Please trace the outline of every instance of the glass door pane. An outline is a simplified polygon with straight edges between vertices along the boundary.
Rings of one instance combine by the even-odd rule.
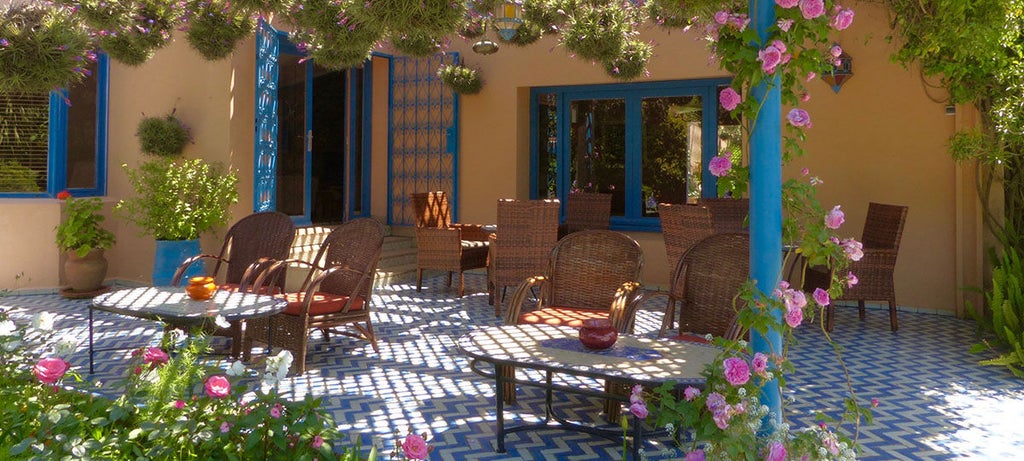
[[[625,215],[625,99],[594,99],[592,100],[569,100],[570,118],[569,131],[570,191],[606,192],[612,194],[612,216],[621,216]]]
[[[537,197],[544,199],[557,198],[557,170],[558,123],[557,94],[538,94],[538,111],[537,150],[538,154],[537,175]]]
[[[680,203],[695,202],[700,195],[702,163],[702,98],[698,96],[642,98],[642,204],[643,216],[657,216],[657,202]]]
[[[278,92],[277,193],[277,210],[292,216],[305,216],[306,126],[306,67],[302,56],[281,53],[279,57]]]

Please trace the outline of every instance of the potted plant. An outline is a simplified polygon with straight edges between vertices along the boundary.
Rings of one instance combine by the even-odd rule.
[[[56,228],[56,243],[59,250],[66,253],[67,257],[64,265],[65,275],[69,288],[63,291],[68,296],[85,293],[91,293],[100,289],[107,272],[108,264],[103,254],[104,250],[112,247],[115,242],[114,234],[100,225],[106,219],[100,212],[102,205],[101,199],[95,197],[76,199],[66,190],[58,194],[58,198],[65,200],[64,211],[64,220]]]
[[[162,158],[142,163],[137,170],[124,165],[135,196],[119,201],[115,210],[140,229],[142,234],[154,237],[158,241],[154,263],[153,284],[168,286],[179,264],[185,259],[200,253],[199,235],[216,227],[226,224],[230,217],[229,206],[238,201],[237,178],[234,172],[216,163],[208,163],[201,159],[168,159]],[[202,264],[194,264],[185,276],[203,275]]]
[[[482,82],[476,70],[464,66],[460,64],[445,64],[438,69],[437,74],[445,85],[457,93],[466,95],[479,93],[482,88]]]

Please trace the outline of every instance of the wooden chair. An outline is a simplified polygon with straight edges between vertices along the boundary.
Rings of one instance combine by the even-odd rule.
[[[250,291],[257,275],[261,273],[264,265],[287,258],[295,235],[295,227],[290,217],[286,214],[274,211],[266,211],[252,214],[240,220],[230,227],[226,234],[219,255],[201,254],[185,260],[177,269],[172,280],[172,285],[179,286],[183,275],[189,267],[201,260],[212,259],[216,261],[212,273],[216,277],[223,265],[225,269],[223,282],[219,284],[219,289]],[[236,358],[241,350],[243,329],[241,322],[232,322],[231,327],[226,329],[221,328],[211,329],[209,333],[232,338],[231,353]],[[268,280],[266,292],[282,292],[284,288],[286,267],[279,267]]]
[[[586,230],[569,234],[558,242],[551,251],[547,269],[541,274],[526,278],[518,287],[512,296],[504,320],[505,324],[537,324],[560,325],[580,328],[584,319],[608,318],[620,333],[630,333],[633,329],[636,305],[640,297],[640,275],[643,264],[643,251],[635,240],[621,233],[607,230]],[[605,406],[606,415],[611,422],[617,419],[619,405],[618,401],[608,401]],[[534,288],[538,288],[541,295],[531,310],[526,305],[527,299]],[[505,394],[509,403],[514,402],[515,396],[514,385],[509,385]],[[504,372],[514,377],[514,369],[505,366]],[[617,383],[607,383],[608,388],[616,387]]]
[[[447,271],[447,286],[451,288],[453,272],[457,272],[459,279],[458,297],[463,297],[465,288],[463,271],[470,269],[486,267],[488,254],[488,234],[482,230],[480,225],[466,224],[455,224],[450,222],[451,213],[446,194],[442,191],[411,194],[417,221],[417,292],[421,291],[423,271],[427,269]]]
[[[702,198],[698,200],[698,204],[707,207],[710,212],[712,220],[712,224],[716,233],[727,232],[744,232],[748,231],[749,225],[747,221],[747,217],[749,213],[749,199],[745,198]]]
[[[268,329],[272,328],[272,345],[293,351],[297,373],[305,372],[309,330],[320,329],[327,341],[331,332],[368,340],[374,351],[379,352],[371,321],[370,306],[374,275],[381,251],[385,232],[381,223],[369,218],[358,218],[341,225],[334,229],[323,242],[313,263],[296,260],[285,260],[274,263],[264,274],[273,273],[275,266],[296,264],[311,268],[299,292],[283,294],[290,303],[285,311],[274,316],[249,320],[244,349],[248,355],[254,339],[268,338]],[[264,284],[262,274],[255,283],[259,288]],[[342,326],[350,328],[343,330],[333,330]]]
[[[495,307],[495,315],[501,317],[505,288],[509,286],[518,286],[528,277],[543,273],[552,249],[558,240],[559,210],[560,203],[556,200],[532,200],[526,201],[503,199],[497,203],[497,232],[491,239],[491,259],[488,265],[488,278],[491,297]]]
[[[573,192],[568,195],[566,202],[566,222],[559,227],[559,238],[571,233],[589,229],[606,230],[610,227],[612,193]]]
[[[710,213],[706,207],[698,205],[658,203],[658,208],[669,268],[676,269],[680,257],[697,242],[713,234],[714,230]],[[676,299],[670,294],[664,317],[663,331],[672,328],[674,324]]]
[[[865,301],[871,300],[887,302],[889,310],[891,331],[898,331],[898,316],[894,284],[894,274],[896,262],[908,211],[908,206],[883,204],[870,202],[861,238],[864,255],[861,260],[852,262],[846,269],[858,278],[858,283],[852,287],[845,288],[843,294],[834,300],[857,300],[860,320],[864,320],[866,316]],[[823,268],[814,267],[807,270],[804,284],[805,290],[812,290],[817,287],[828,287],[832,275]],[[834,302],[826,308],[826,330],[832,331],[834,324]]]
[[[736,322],[738,311],[733,301],[749,277],[749,234],[744,232],[714,233],[695,243],[683,254],[673,272],[669,290],[647,293],[642,303],[657,296],[664,296],[679,303],[678,331],[674,338],[684,340],[698,339],[707,334],[735,340],[741,332]],[[658,336],[666,336],[671,322],[664,322]]]

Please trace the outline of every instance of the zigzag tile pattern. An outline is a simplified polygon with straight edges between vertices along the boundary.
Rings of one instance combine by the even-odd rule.
[[[292,377],[281,389],[285,395],[296,399],[308,394],[322,396],[340,428],[365,447],[375,443],[382,454],[390,453],[406,432],[430,433],[434,447],[431,460],[571,460],[620,459],[622,445],[595,436],[565,431],[519,432],[506,437],[507,453],[495,453],[493,382],[473,374],[455,344],[460,336],[473,329],[499,324],[483,293],[485,278],[471,273],[467,278],[467,296],[458,300],[440,277],[430,278],[420,294],[410,284],[378,289],[373,302],[381,353],[375,354],[367,344],[345,337],[314,340],[305,375]],[[900,332],[890,333],[885,312],[870,311],[866,321],[858,320],[855,308],[839,308],[833,338],[841,347],[856,392],[863,403],[878,398],[874,424],[861,428],[862,460],[1018,460],[1024,448],[1024,383],[1000,368],[976,365],[980,357],[965,352],[974,339],[974,323],[949,317],[902,312]],[[811,326],[801,329],[791,355],[798,371],[788,376],[785,397],[794,399],[787,418],[793,427],[813,426],[818,411],[836,417],[843,407],[845,377],[822,333]],[[57,329],[82,341],[71,363],[84,374],[88,369],[88,300],[65,300],[55,295],[0,297],[0,308],[9,309],[16,321],[23,322],[40,310],[55,313]],[[163,327],[157,323],[96,312],[95,332],[97,348],[132,348],[155,342]],[[602,424],[598,400],[556,393],[556,411],[569,420]],[[536,422],[543,413],[544,394],[539,388],[519,389],[517,404],[506,410],[507,423]],[[127,350],[98,352],[93,380],[109,382],[120,378]],[[661,313],[647,305],[636,321],[639,334],[657,331]],[[655,440],[644,447],[649,459],[673,459],[673,448],[664,440]],[[563,381],[578,386],[602,386],[594,380],[566,377]],[[215,338],[215,346],[226,349],[226,339]],[[261,350],[255,350],[254,363],[261,361]]]

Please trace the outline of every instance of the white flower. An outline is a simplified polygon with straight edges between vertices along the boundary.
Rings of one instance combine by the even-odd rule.
[[[226,371],[227,376],[242,376],[246,374],[246,368],[244,364],[240,361],[234,361],[231,365]]]
[[[41,312],[34,315],[31,324],[33,328],[43,331],[49,331],[53,330],[54,326],[54,314],[47,312]]]
[[[746,396],[747,392],[746,388],[740,387],[737,391],[738,395],[741,397],[742,397]]]
[[[282,350],[277,355],[267,358],[266,363],[266,370],[262,382],[262,390],[265,394],[277,386],[280,382],[284,380],[293,361],[293,357],[290,351],[286,350]]]
[[[231,327],[231,324],[221,315],[217,315],[214,320],[214,322],[218,327],[226,329]]]
[[[75,352],[80,342],[77,338],[66,335],[58,339],[53,346],[54,355],[61,358],[65,358],[65,359]]]
[[[16,325],[13,321],[9,320],[0,321],[0,336],[10,336],[14,335],[17,331]]]
[[[741,339],[741,340],[738,341],[738,343],[741,348],[745,348],[747,346],[747,342],[746,341]]]
[[[167,332],[167,336],[170,342],[174,344],[182,340],[186,337],[186,333],[182,330],[177,328],[171,330]]]
[[[712,341],[713,339],[713,335],[711,334],[707,334],[706,333],[705,338],[708,341]]]

